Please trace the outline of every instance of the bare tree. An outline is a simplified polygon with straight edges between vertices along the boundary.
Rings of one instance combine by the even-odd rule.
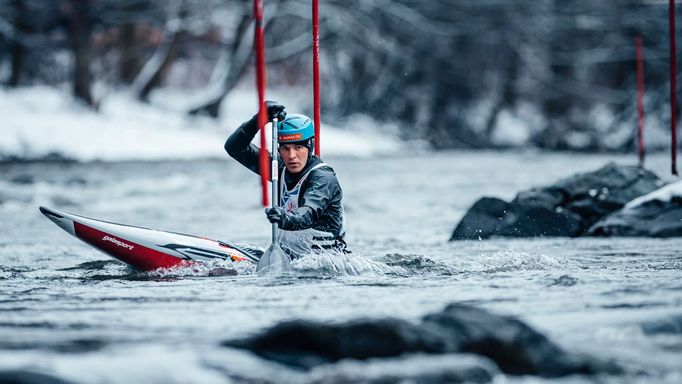
[[[26,55],[26,47],[22,39],[16,38],[11,44],[11,72],[8,84],[9,86],[14,87],[18,86],[21,80],[24,70]],[[14,27],[17,31],[19,33],[25,34],[30,33],[30,25],[27,20],[28,14],[25,1],[23,0],[13,0],[12,5],[14,9]]]
[[[91,36],[93,29],[93,22],[91,10],[92,0],[70,0],[67,4],[66,15],[67,13],[69,37],[74,55],[73,80],[73,91],[75,96],[90,106],[95,106],[95,102],[92,95],[91,90],[92,77],[91,70],[92,52],[90,42]]]

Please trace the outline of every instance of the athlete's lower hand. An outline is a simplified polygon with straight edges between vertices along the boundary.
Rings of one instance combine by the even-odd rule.
[[[280,228],[285,220],[286,214],[286,213],[283,208],[278,207],[274,207],[272,208],[266,208],[265,210],[266,216],[270,223],[277,223]]]

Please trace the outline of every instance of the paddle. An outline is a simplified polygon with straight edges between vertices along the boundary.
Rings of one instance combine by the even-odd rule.
[[[260,274],[280,274],[290,272],[292,270],[289,257],[281,248],[278,241],[278,227],[277,223],[272,223],[272,242],[270,246],[261,257],[257,265],[256,271]],[[277,121],[277,116],[272,120],[272,137],[271,160],[271,206],[274,207],[278,204],[278,160],[277,152],[278,144]]]

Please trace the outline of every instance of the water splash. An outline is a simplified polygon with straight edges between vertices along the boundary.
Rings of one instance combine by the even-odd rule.
[[[564,260],[561,261],[551,256],[543,254],[530,254],[523,252],[508,250],[496,252],[488,255],[477,255],[470,259],[463,259],[455,261],[456,268],[461,271],[472,272],[493,273],[519,271],[546,270],[565,269],[570,269],[570,264]]]
[[[255,264],[248,262],[235,262],[228,260],[213,260],[209,261],[193,263],[188,265],[180,265],[168,268],[161,268],[151,271],[145,272],[145,275],[152,278],[198,277],[236,275],[248,275],[255,274]]]
[[[309,254],[297,259],[292,262],[292,266],[296,274],[323,276],[351,276],[368,275],[379,276],[393,274],[409,274],[406,270],[400,267],[393,266],[374,260],[367,256],[357,253],[351,253],[323,252],[317,253]]]

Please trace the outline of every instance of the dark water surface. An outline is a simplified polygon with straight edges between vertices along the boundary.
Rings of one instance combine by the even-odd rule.
[[[265,246],[269,243],[269,226],[259,205],[258,178],[229,160],[149,163],[36,164],[0,166],[0,336],[0,369],[26,369],[77,382],[178,382],[294,382],[310,380],[313,374],[290,370],[248,353],[220,346],[220,341],[247,335],[286,319],[301,318],[327,321],[390,316],[413,320],[455,301],[475,305],[497,313],[517,316],[568,350],[615,360],[628,369],[623,376],[599,378],[611,382],[682,383],[682,239],[508,239],[447,243],[450,233],[467,208],[482,194],[510,198],[521,189],[552,182],[575,172],[593,170],[611,160],[627,163],[623,158],[566,154],[445,153],[374,159],[331,159],[344,189],[350,244],[354,252],[349,258],[309,257],[295,262],[296,276],[284,279],[257,278],[249,266],[239,266],[240,276],[208,276],[211,268],[146,274],[135,272],[71,237],[37,212],[40,205],[111,221]],[[500,375],[496,382],[541,382],[553,380]],[[655,171],[667,170],[666,159],[655,156],[649,160]],[[586,376],[555,380],[567,382],[593,381]]]

